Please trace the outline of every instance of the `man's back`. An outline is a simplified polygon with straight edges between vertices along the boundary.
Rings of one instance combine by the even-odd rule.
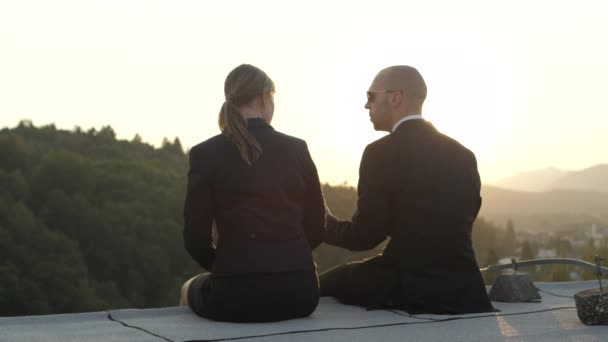
[[[449,312],[478,311],[478,307],[468,308],[476,302],[482,309],[489,306],[472,247],[471,235],[472,225],[481,205],[479,176],[474,155],[456,141],[440,133],[428,121],[414,120],[402,124],[395,132],[378,142],[377,153],[384,155],[386,177],[381,185],[389,198],[390,208],[387,232],[391,239],[383,253],[383,260],[399,269],[401,288],[395,301],[405,303],[413,311],[430,311]]]
[[[365,105],[375,129],[391,133],[387,136],[367,146],[362,157],[359,174],[357,210],[350,221],[340,221],[329,214],[327,221],[325,239],[327,243],[353,250],[367,250],[373,248],[389,237],[390,241],[381,255],[364,261],[346,264],[328,271],[320,276],[322,295],[334,296],[345,303],[361,305],[371,308],[394,304],[411,312],[448,313],[468,313],[493,311],[485,290],[472,247],[471,235],[472,225],[480,209],[480,180],[474,155],[456,141],[440,133],[429,123],[422,119],[422,108],[427,92],[426,84],[420,73],[411,66],[398,65],[385,68],[377,74],[369,88]]]
[[[470,235],[472,224],[481,206],[480,189],[480,182],[474,155],[454,140],[440,133],[428,121],[416,120],[404,124],[395,132],[382,141],[377,141],[384,146],[378,146],[377,153],[382,154],[387,176],[382,181],[394,210],[390,210],[388,234],[394,240],[411,245],[409,250],[395,251],[403,256],[435,258],[454,248],[470,247]],[[422,246],[414,243],[425,242]],[[444,263],[451,261],[439,259]],[[434,245],[439,248],[427,248]],[[456,244],[460,239],[463,244]]]
[[[358,264],[344,265],[357,271],[338,271],[331,275],[321,277],[322,293],[334,295],[346,303],[360,304],[369,307],[381,307],[390,302],[411,312],[446,313],[463,313],[492,311],[474,255],[471,238],[472,224],[479,210],[481,201],[479,194],[480,182],[474,155],[456,141],[440,133],[429,123],[423,120],[411,120],[400,125],[395,132],[367,146],[360,167],[357,210],[351,222],[329,219],[326,235],[326,242],[353,250],[371,249],[388,237],[389,242],[381,255]],[[349,282],[361,282],[354,287],[339,290]],[[358,279],[343,280],[353,275]]]

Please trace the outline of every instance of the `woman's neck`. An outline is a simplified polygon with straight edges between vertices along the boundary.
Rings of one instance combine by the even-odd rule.
[[[240,113],[244,119],[259,118],[263,118],[262,110],[259,108],[252,107],[246,106],[244,106],[239,108]]]

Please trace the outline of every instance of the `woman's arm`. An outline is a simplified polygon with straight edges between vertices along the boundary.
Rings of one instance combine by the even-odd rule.
[[[184,224],[183,235],[185,248],[195,261],[206,270],[211,271],[215,254],[215,249],[212,236],[213,209],[211,183],[211,169],[208,165],[206,168],[196,154],[195,147],[190,152],[190,168],[188,174],[188,181],[186,197],[184,207]]]
[[[323,240],[325,225],[325,206],[320,183],[316,167],[312,159],[305,143],[304,144],[304,176],[307,190],[304,199],[304,206],[303,227],[308,239],[311,249],[315,249]]]

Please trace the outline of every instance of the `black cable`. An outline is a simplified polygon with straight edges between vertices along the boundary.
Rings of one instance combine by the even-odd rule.
[[[294,334],[312,332],[318,332],[340,330],[354,330],[384,327],[421,324],[445,322],[459,320],[464,320],[481,318],[494,317],[511,316],[545,312],[568,309],[574,309],[577,307],[555,307],[557,308],[552,308],[523,312],[500,314],[491,314],[472,316],[460,316],[441,319],[436,319],[417,317],[413,317],[420,319],[428,319],[430,320],[419,322],[403,322],[351,327],[338,327],[304,330],[296,330],[292,331],[259,335],[242,336],[238,337],[201,340],[189,340],[184,342],[208,342],[229,341],[247,339]]]
[[[112,317],[111,313],[108,311],[106,311],[108,319],[115,322],[119,323],[126,327],[136,329],[142,331],[151,335],[166,340],[164,341],[172,342],[176,342],[166,337],[159,335],[140,327],[127,324],[128,323],[123,322]]]
[[[566,295],[558,294],[545,290],[535,287],[537,291],[545,293],[556,297],[567,298],[573,299],[574,297],[575,296],[570,296]]]
[[[387,311],[401,316],[405,316],[411,318],[424,320],[428,320],[433,321],[438,319],[431,318],[419,317],[408,313],[390,309],[384,309],[382,310]]]

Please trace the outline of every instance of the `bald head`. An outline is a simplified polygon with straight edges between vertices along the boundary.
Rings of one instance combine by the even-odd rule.
[[[422,114],[422,106],[426,98],[427,90],[425,82],[421,75],[415,68],[408,66],[391,66],[380,71],[374,79],[367,93],[367,101],[364,107],[369,110],[370,119],[374,125],[375,130],[391,132],[394,128],[396,123],[405,117],[418,114]]]
[[[398,65],[386,68],[380,71],[374,80],[374,84],[381,85],[382,88],[388,90],[400,90],[402,91],[408,106],[412,111],[420,113],[427,94],[427,88],[424,80],[418,70],[410,66]]]

